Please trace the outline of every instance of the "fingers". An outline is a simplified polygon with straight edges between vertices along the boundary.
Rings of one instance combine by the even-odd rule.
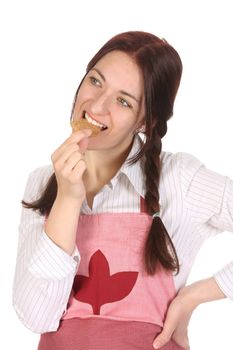
[[[58,178],[60,177],[64,179],[70,179],[70,182],[75,181],[79,181],[84,172],[86,168],[86,165],[83,154],[88,144],[88,140],[87,137],[90,136],[91,132],[90,130],[83,130],[81,131],[75,132],[53,153],[51,157],[53,164],[55,172]]]
[[[86,163],[84,157],[80,152],[79,150],[79,146],[75,144],[71,144],[69,145],[68,145],[66,150],[54,163],[54,168],[56,173],[58,174],[60,173],[63,179],[65,179],[69,178],[71,183],[73,183],[73,180],[78,181],[82,176],[86,168]]]
[[[74,184],[82,178],[83,174],[87,167],[85,162],[84,159],[80,159],[72,170],[72,171],[70,175],[70,182]]]
[[[78,163],[82,161],[83,162],[86,164],[84,159],[83,155],[79,154],[81,153],[79,152],[75,151],[77,152],[73,152],[70,156],[65,162],[64,167],[64,171],[67,171],[68,175],[77,168]],[[79,168],[80,170],[80,167]]]
[[[174,327],[172,327],[168,325],[166,326],[164,323],[164,327],[161,333],[158,335],[153,343],[153,347],[156,349],[158,349],[165,345],[171,338],[172,335],[174,331]]]
[[[75,159],[77,162],[80,158],[81,160],[82,155],[79,151],[79,145],[78,145],[74,143],[66,146],[66,147],[61,154],[59,151],[57,155],[56,151],[53,156],[52,154],[52,158],[54,165],[55,168],[58,172],[64,165],[64,163],[68,163],[72,165],[72,162],[69,162],[69,160],[74,158],[75,155]],[[73,167],[75,164],[72,166]]]
[[[156,349],[158,349],[165,345],[171,338],[173,333],[177,326],[178,320],[176,315],[169,309],[167,315],[162,332],[158,335],[153,343],[153,347]]]
[[[169,307],[164,324],[162,332],[156,337],[153,343],[153,347],[156,349],[159,349],[169,342],[171,338],[176,341],[176,343],[183,347],[185,349],[189,349],[187,332],[188,322],[190,318],[190,312],[183,310],[178,298],[175,298]]]
[[[53,162],[56,162],[64,152],[67,148],[67,146],[71,144],[76,144],[77,146],[80,142],[82,140],[90,136],[92,132],[90,129],[84,129],[84,130],[73,132],[69,138],[65,140],[57,150],[52,154],[51,158]]]
[[[90,129],[74,132],[70,136],[51,156],[53,166],[55,173],[58,186],[58,193],[62,196],[68,198],[74,198],[83,200],[85,198],[86,190],[85,185],[82,178],[83,174],[87,167],[84,156],[85,151],[88,145],[88,136],[90,136],[92,132]]]
[[[172,340],[178,344],[180,346],[186,350],[189,350],[190,348],[189,344],[188,333],[187,329],[180,331],[175,331],[172,336]]]
[[[61,171],[61,175],[63,178],[64,179],[69,179],[69,182],[72,184],[76,184],[81,179],[83,174],[86,169],[86,164],[84,159],[82,158],[76,161],[74,158],[73,161],[66,165]]]

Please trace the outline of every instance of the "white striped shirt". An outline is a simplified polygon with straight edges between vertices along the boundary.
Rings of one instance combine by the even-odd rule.
[[[178,291],[186,282],[195,258],[205,239],[224,231],[233,231],[233,181],[227,177],[214,172],[206,168],[204,164],[191,154],[180,152],[176,153],[162,152],[161,157],[162,166],[159,185],[161,217],[175,246],[181,266],[179,275],[173,274],[174,282]],[[74,278],[80,262],[80,256],[77,247],[72,257],[51,241],[44,231],[44,217],[30,209],[22,208],[21,220],[19,226],[19,234],[18,251],[13,291],[13,304],[18,316],[24,325],[36,333],[41,333],[57,330],[61,317],[66,309]],[[120,212],[140,212],[140,196],[145,197],[144,174],[141,160],[130,167],[125,163],[111,181],[100,190],[94,199],[92,209],[89,208],[86,201],[82,203],[81,213],[90,215],[95,213]],[[39,198],[53,170],[53,165],[48,165],[36,169],[29,174],[23,200],[32,201]],[[233,261],[214,274],[215,279],[221,289],[227,297],[233,300]],[[135,154],[139,148],[139,135],[136,138],[128,158]]]

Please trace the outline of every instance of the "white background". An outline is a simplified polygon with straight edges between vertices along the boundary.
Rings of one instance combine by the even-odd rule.
[[[23,0],[7,0],[0,2],[0,26],[1,46],[0,63],[1,169],[1,281],[1,344],[5,343],[4,349],[17,349],[31,350],[36,349],[39,336],[26,329],[17,318],[11,304],[11,294],[17,246],[17,229],[19,222],[21,208],[20,204],[29,172],[35,168],[50,163],[50,155],[70,134],[69,119],[72,101],[77,86],[85,71],[86,64],[104,42],[117,33],[128,30],[139,30],[150,31],[159,36],[164,38],[176,48],[182,59],[184,67],[182,82],[176,101],[173,118],[169,123],[168,133],[165,137],[163,143],[164,150],[190,152],[204,162],[209,168],[233,178],[232,97],[233,68],[232,37],[233,31],[231,1],[177,1],[153,0],[133,1],[119,0],[115,1]],[[199,306],[194,313],[190,323],[190,341],[192,350],[207,350],[232,349],[233,302],[227,299]],[[207,241],[198,255],[188,282],[209,276],[232,259],[233,237],[231,233],[227,232]]]

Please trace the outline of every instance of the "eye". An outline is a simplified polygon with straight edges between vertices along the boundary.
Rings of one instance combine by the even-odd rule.
[[[120,97],[117,99],[118,101],[122,106],[132,108],[132,105],[123,98]]]
[[[89,78],[92,85],[99,86],[101,86],[101,82],[96,78],[94,76],[90,76]]]

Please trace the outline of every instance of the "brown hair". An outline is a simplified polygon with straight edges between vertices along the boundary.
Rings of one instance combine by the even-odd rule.
[[[173,114],[173,107],[176,94],[179,86],[182,73],[182,62],[176,50],[163,39],[161,39],[150,33],[139,31],[131,31],[119,34],[110,39],[96,54],[91,60],[87,67],[87,72],[94,67],[101,58],[108,53],[114,50],[119,50],[128,54],[135,60],[142,72],[144,79],[145,109],[145,128],[144,132],[145,136],[145,142],[143,142],[140,150],[134,157],[129,160],[129,164],[133,164],[144,156],[145,160],[144,164],[146,192],[145,201],[148,214],[152,214],[160,210],[159,197],[159,183],[161,167],[160,155],[162,147],[161,140],[167,132],[167,122]],[[156,271],[157,264],[159,263],[166,269],[179,272],[179,263],[175,248],[167,231],[160,217],[154,218],[145,243],[144,256],[145,267],[148,274],[153,275]],[[49,180],[43,193],[39,199],[31,203],[21,202],[25,207],[37,210],[43,215],[47,215],[51,209],[57,193],[57,184],[54,172]],[[76,92],[73,103],[71,116],[72,116],[78,92],[83,80],[82,80]]]

